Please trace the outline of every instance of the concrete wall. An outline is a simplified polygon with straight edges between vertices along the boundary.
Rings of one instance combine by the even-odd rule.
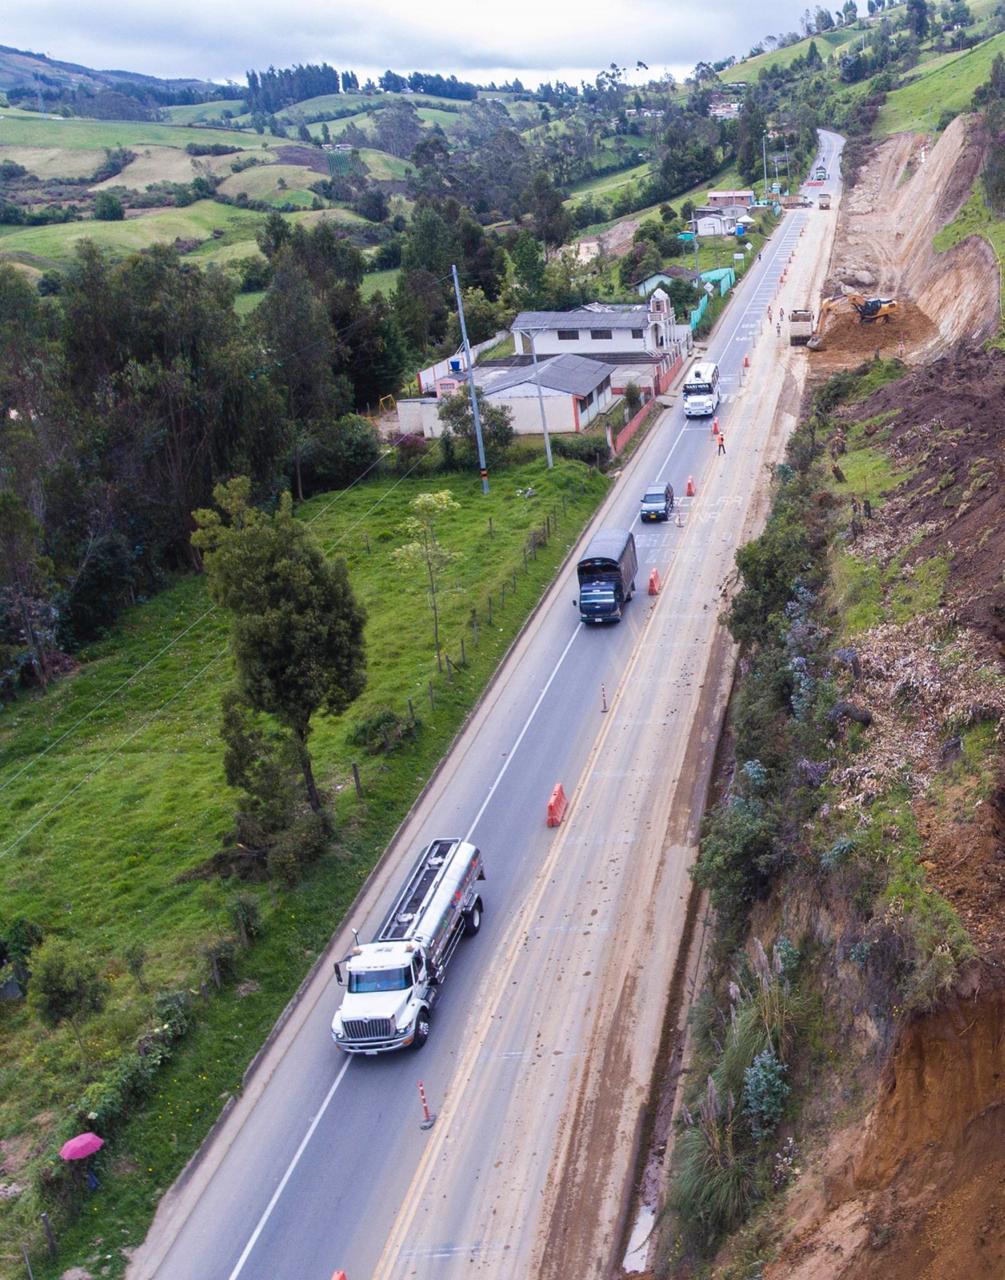
[[[397,401],[398,427],[402,433],[422,435],[428,438],[437,438],[443,433],[438,414],[439,402],[433,398],[417,399],[402,399]],[[489,403],[508,407],[512,414],[512,424],[516,434],[541,434],[541,416],[536,386],[516,388],[497,398],[490,398]],[[575,396],[542,388],[546,420],[549,431],[560,432],[573,432],[580,429],[576,418]],[[608,394],[604,407],[611,401]]]

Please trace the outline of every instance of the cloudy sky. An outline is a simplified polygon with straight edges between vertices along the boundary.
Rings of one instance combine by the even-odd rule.
[[[755,0],[625,0],[509,0],[501,4],[473,3],[469,0],[437,0],[426,6],[414,0],[377,0],[339,5],[313,0],[155,0],[34,0],[29,4],[7,6],[0,38],[6,44],[94,67],[123,69],[157,75],[243,81],[246,68],[324,60],[364,76],[386,69],[439,71],[481,81],[519,76],[528,84],[557,77],[576,82],[614,61],[632,69],[640,58],[656,75],[667,69],[683,75],[699,60],[743,54],[762,36],[796,28],[803,5]]]

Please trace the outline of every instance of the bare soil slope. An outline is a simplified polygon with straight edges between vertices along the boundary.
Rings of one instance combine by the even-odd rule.
[[[983,720],[1005,725],[1005,461],[1005,354],[958,350],[880,390],[848,412],[860,421],[875,419],[891,458],[910,475],[865,534],[867,552],[885,566],[906,555],[908,567],[936,554],[948,555],[950,566],[945,599],[937,618],[875,628],[858,645],[863,673],[858,695],[878,713],[861,764],[860,787],[886,766],[909,769],[918,782],[914,805],[928,879],[952,902],[972,938],[978,956],[962,983],[942,1006],[902,1026],[875,1086],[875,1100],[865,1119],[833,1134],[824,1153],[792,1189],[778,1260],[764,1270],[765,1280],[922,1280],[1005,1276],[1005,889],[1005,770],[985,781],[964,775],[937,797],[925,782],[951,758],[959,740],[946,739],[945,725],[958,710],[961,725]],[[959,626],[959,662],[946,670],[934,660],[934,628]],[[911,690],[910,732],[892,736],[883,730],[904,687]],[[854,1010],[856,1028],[869,1022],[865,1008]]]
[[[978,341],[996,332],[999,322],[999,269],[992,249],[975,236],[940,255],[931,247],[936,231],[953,219],[970,194],[982,161],[983,145],[970,118],[958,117],[949,125],[933,148],[924,135],[898,134],[876,145],[861,169],[858,180],[842,202],[825,292],[837,292],[846,285],[867,293],[898,297],[902,309],[891,324],[862,326],[848,316],[833,319],[826,332],[826,348],[815,356],[813,364],[826,370],[849,363],[842,357],[879,349],[886,355],[896,354],[902,341],[911,360],[928,359],[963,340]]]

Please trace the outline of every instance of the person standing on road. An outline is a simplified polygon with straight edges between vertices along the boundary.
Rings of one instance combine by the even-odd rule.
[[[767,308],[767,317],[770,325],[772,319],[772,308],[770,303]]]
[[[779,321],[784,323],[785,316],[784,309],[780,307],[779,312]]]
[[[724,435],[721,431],[718,437],[718,448],[717,455],[725,455]]]

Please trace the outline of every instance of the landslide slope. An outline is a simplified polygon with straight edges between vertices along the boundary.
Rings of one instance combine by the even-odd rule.
[[[999,323],[999,267],[992,248],[979,237],[971,237],[944,254],[933,248],[934,235],[956,216],[970,194],[981,167],[985,147],[972,117],[955,118],[932,147],[927,135],[897,134],[874,145],[842,202],[825,292],[836,292],[845,285],[870,293],[897,297],[903,310],[894,323],[862,327],[846,318],[827,329],[826,347],[814,362],[828,371],[877,348],[885,355],[897,354],[903,340],[906,355],[913,361],[933,358],[959,341],[978,342],[996,333]]]

